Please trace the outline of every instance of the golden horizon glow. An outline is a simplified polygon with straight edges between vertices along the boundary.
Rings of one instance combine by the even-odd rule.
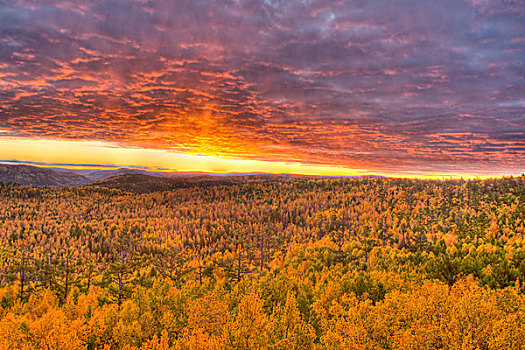
[[[358,176],[373,175],[393,177],[431,179],[454,178],[488,178],[519,174],[473,174],[446,172],[435,174],[428,174],[415,172],[409,173],[387,173],[364,169],[354,169],[346,167],[321,164],[311,164],[296,162],[270,161],[238,158],[230,158],[215,156],[176,152],[167,150],[131,147],[123,147],[119,145],[100,141],[82,141],[9,137],[0,138],[0,156],[4,161],[13,160],[24,162],[47,163],[34,166],[67,168],[72,169],[110,169],[116,166],[129,167],[141,167],[148,171],[169,172],[225,173],[262,173],[308,175],[317,176]]]

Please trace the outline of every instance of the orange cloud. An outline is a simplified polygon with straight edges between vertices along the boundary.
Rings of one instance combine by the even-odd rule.
[[[218,6],[212,1],[189,2],[156,1],[152,3],[121,0],[85,3],[51,1],[37,5],[21,1],[8,4],[0,16],[1,54],[0,61],[0,129],[8,131],[0,139],[15,135],[26,139],[99,142],[116,147],[196,155],[256,163],[263,168],[283,169],[285,163],[301,164],[311,171],[371,172],[381,174],[512,174],[525,171],[524,88],[521,63],[525,48],[522,33],[523,14],[510,4],[494,6],[452,1],[432,5],[417,0],[395,5],[387,1],[359,3],[335,1],[311,2],[254,2],[242,0]],[[28,148],[27,153],[20,158],[33,157]],[[228,162],[219,166],[239,164]]]

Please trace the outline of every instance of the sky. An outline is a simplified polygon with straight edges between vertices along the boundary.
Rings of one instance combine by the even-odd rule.
[[[410,0],[377,0],[359,1],[337,0],[282,0],[182,1],[174,0],[48,1],[0,0],[0,159],[57,164],[113,164],[182,171],[299,173],[324,175],[465,176],[519,175],[525,171],[525,2],[521,0]]]

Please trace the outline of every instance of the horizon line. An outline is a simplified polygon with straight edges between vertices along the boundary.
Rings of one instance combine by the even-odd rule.
[[[316,178],[373,178],[396,179],[433,180],[478,180],[510,178],[525,176],[525,174],[518,175],[512,174],[490,175],[470,175],[466,174],[462,175],[439,174],[427,175],[403,175],[399,174],[393,175],[387,175],[378,173],[374,174],[348,175],[331,175],[315,174],[287,173],[258,171],[242,172],[234,171],[216,172],[203,170],[199,171],[188,171],[173,169],[154,167],[132,165],[116,164],[74,163],[44,162],[15,159],[0,159],[0,165],[23,165],[49,169],[61,169],[76,172],[84,170],[103,171],[115,171],[121,169],[126,169],[154,173],[152,174],[143,174],[152,176],[156,173],[161,174],[176,174],[222,176],[258,176],[262,175],[273,176],[296,176]]]

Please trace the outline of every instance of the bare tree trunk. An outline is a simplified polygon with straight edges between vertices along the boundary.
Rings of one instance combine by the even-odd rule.
[[[66,258],[65,273],[65,280],[64,293],[63,300],[65,303],[68,294],[69,282],[69,252]]]
[[[241,250],[239,246],[238,248],[238,263],[237,278],[237,282],[240,282],[241,278]]]
[[[118,302],[118,309],[120,312],[120,308],[122,303],[123,294],[124,280],[124,267],[125,257],[125,253],[123,250],[121,253],[121,263],[120,270],[118,274],[119,278],[119,283]]]
[[[342,231],[341,236],[342,234],[339,244],[339,249],[341,252],[342,244],[344,243],[345,235],[345,210],[346,206],[343,207],[342,220],[342,227],[341,229]]]
[[[368,261],[368,252],[367,241],[366,232],[366,228],[364,228],[363,233],[364,242],[365,258],[365,262],[367,265]]]
[[[92,270],[93,268],[91,264],[90,263],[88,271],[88,275],[87,280],[88,278],[87,285],[87,291],[89,291],[91,283],[92,275]]]
[[[22,303],[24,299],[24,288],[26,276],[25,267],[25,265],[23,265],[20,274],[20,299]]]
[[[262,273],[264,265],[264,237],[262,232],[261,231],[260,238],[260,273]]]
[[[118,302],[118,309],[120,312],[120,308],[122,303],[122,299],[123,283],[123,272],[122,269],[119,273],[119,285]]]

